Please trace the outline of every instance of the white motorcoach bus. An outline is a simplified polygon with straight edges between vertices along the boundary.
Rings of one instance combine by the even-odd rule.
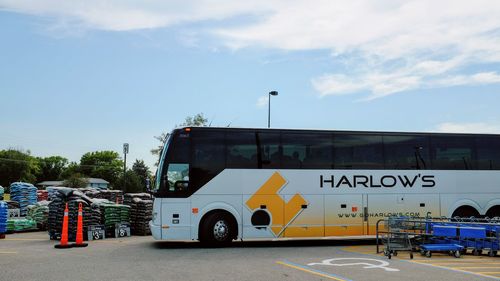
[[[197,240],[215,243],[226,243],[236,239],[375,235],[375,221],[391,215],[447,217],[500,216],[500,135],[340,131],[217,128],[209,127],[188,127],[174,130],[165,144],[157,172],[153,216],[150,226],[154,238],[160,240]]]

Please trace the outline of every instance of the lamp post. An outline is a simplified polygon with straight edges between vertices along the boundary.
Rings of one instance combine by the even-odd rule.
[[[123,146],[124,159],[123,174],[123,185],[124,183],[123,190],[125,193],[126,189],[126,156],[129,151],[129,145],[128,143],[124,143]]]
[[[271,96],[278,96],[278,92],[276,91],[270,91],[268,94],[268,128],[270,128],[270,122],[271,106]]]

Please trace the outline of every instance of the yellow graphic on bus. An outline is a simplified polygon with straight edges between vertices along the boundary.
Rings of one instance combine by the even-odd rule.
[[[286,184],[286,180],[276,171],[257,191],[245,204],[252,210],[259,208],[264,204],[272,217],[272,225],[271,230],[276,236],[280,236],[283,231],[302,210],[302,205],[306,205],[307,201],[299,194],[295,194],[287,204],[277,192]]]

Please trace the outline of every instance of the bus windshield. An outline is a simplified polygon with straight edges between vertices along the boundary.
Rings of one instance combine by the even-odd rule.
[[[171,139],[172,139],[172,133],[171,133],[167,135],[164,145],[160,154],[161,155],[159,160],[158,167],[156,175],[155,182],[154,191],[157,192],[158,192],[160,186],[161,178],[162,171],[165,160],[166,153]]]

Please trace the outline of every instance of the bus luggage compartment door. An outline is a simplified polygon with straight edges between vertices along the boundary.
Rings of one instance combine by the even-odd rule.
[[[323,195],[311,195],[298,194],[294,195],[284,195],[286,202],[284,208],[285,212],[284,225],[284,233],[281,237],[324,237],[324,206]]]
[[[364,213],[363,194],[351,194],[349,195],[325,195],[325,236],[347,236],[364,235],[365,233],[364,218]]]

